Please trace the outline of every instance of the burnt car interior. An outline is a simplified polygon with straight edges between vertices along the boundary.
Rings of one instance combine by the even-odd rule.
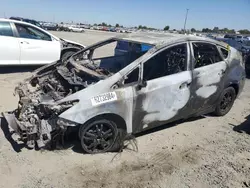
[[[143,79],[144,81],[151,80],[165,76],[178,73],[187,70],[187,51],[186,44],[181,44],[176,46],[168,48],[167,49],[160,52],[158,54],[154,56],[144,63],[143,67]],[[124,83],[127,84],[138,81],[139,75],[139,68],[137,68],[131,72],[127,77]]]
[[[129,42],[129,48],[121,53],[116,53],[117,49],[117,40],[110,40],[100,44],[81,51],[73,56],[67,61],[63,63],[63,65],[56,66],[55,65],[56,69],[52,69],[49,67],[44,70],[39,72],[36,77],[31,80],[30,82],[34,89],[40,89],[41,95],[41,100],[59,100],[71,94],[81,90],[97,82],[110,76],[119,71],[126,66],[147,52],[147,50],[142,50],[142,44],[138,43]],[[109,51],[110,45],[113,47]],[[26,94],[20,94],[23,96]]]
[[[222,61],[222,59],[220,55],[216,46],[211,44],[205,43],[193,43],[193,47],[195,62],[195,67],[193,68],[197,68],[208,65],[218,62]]]
[[[186,70],[187,58],[187,51],[186,44],[182,44],[172,47],[171,47],[159,53],[153,57],[148,61],[144,63],[143,79],[146,80],[150,80],[165,76],[181,72]]]
[[[119,53],[116,52],[119,51],[118,45],[119,47],[119,40],[111,40],[111,41],[95,46],[82,53],[84,54],[77,54],[74,60],[82,65],[86,66],[91,69],[96,71],[99,72],[100,70],[104,72],[106,76],[109,76],[118,72],[125,67],[143,55],[149,50],[143,50],[143,45],[147,45],[151,47],[147,49],[154,47],[151,45],[138,43],[127,41],[128,45],[128,49],[124,50]]]

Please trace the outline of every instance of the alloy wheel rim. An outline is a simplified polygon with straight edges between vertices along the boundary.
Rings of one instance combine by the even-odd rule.
[[[84,146],[89,153],[98,153],[103,152],[107,150],[113,145],[115,136],[115,131],[110,124],[105,123],[101,123],[99,124],[95,124],[88,128],[82,135],[82,142]]]
[[[224,95],[220,104],[220,109],[224,111],[225,111],[229,108],[230,108],[231,105],[233,100],[233,97],[231,92],[226,92],[228,93],[224,93],[226,94]]]

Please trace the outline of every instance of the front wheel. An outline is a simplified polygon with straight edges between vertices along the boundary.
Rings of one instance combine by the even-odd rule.
[[[123,142],[123,135],[124,131],[117,127],[116,123],[110,120],[104,119],[100,119],[102,120],[97,120],[90,123],[86,125],[83,125],[79,130],[79,134],[81,142],[82,147],[85,152],[91,154],[108,152],[117,151],[122,148]]]
[[[66,61],[67,60],[75,53],[77,52],[74,51],[69,51],[65,52],[64,54],[62,54],[61,58],[62,62]]]
[[[227,88],[223,91],[218,103],[215,110],[214,114],[218,116],[223,116],[227,114],[231,109],[233,105],[236,98],[236,93],[234,88],[233,87],[229,87]]]

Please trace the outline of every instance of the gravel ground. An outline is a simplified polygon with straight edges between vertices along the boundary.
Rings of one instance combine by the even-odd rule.
[[[246,80],[244,91],[236,101],[230,113],[223,117],[203,117],[194,119],[171,126],[167,125],[141,135],[135,138],[129,142],[129,147],[120,153],[110,153],[94,155],[89,155],[83,154],[79,145],[73,142],[66,144],[68,149],[52,151],[42,151],[28,150],[20,143],[16,144],[12,142],[10,138],[4,136],[8,131],[3,126],[0,132],[0,187],[36,188],[43,187],[107,187],[111,188],[120,187],[155,187],[159,188],[172,187],[184,188],[189,187],[206,187],[210,188],[217,187],[227,187],[231,188],[250,187],[250,128],[249,124],[250,120],[249,115],[250,105],[249,101],[250,95],[250,81]],[[33,68],[21,67],[16,68],[0,68],[0,112],[8,110],[13,110],[17,105],[17,97],[13,96],[13,89],[18,82],[30,75],[29,71]],[[87,31],[86,33],[78,33],[52,32],[57,36],[76,41],[86,45],[111,37],[113,33]]]

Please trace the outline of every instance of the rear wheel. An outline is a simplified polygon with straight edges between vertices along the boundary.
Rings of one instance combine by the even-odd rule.
[[[84,151],[91,154],[107,152],[118,151],[123,145],[123,139],[125,134],[124,133],[125,131],[117,127],[116,123],[112,121],[105,119],[100,119],[102,120],[98,120],[88,123],[87,125],[83,125],[79,130],[79,134],[81,142],[81,145]]]
[[[215,115],[219,116],[223,116],[227,114],[231,109],[234,103],[236,97],[236,93],[234,88],[233,87],[230,87],[226,88],[223,92],[217,105],[214,114],[215,112]]]

